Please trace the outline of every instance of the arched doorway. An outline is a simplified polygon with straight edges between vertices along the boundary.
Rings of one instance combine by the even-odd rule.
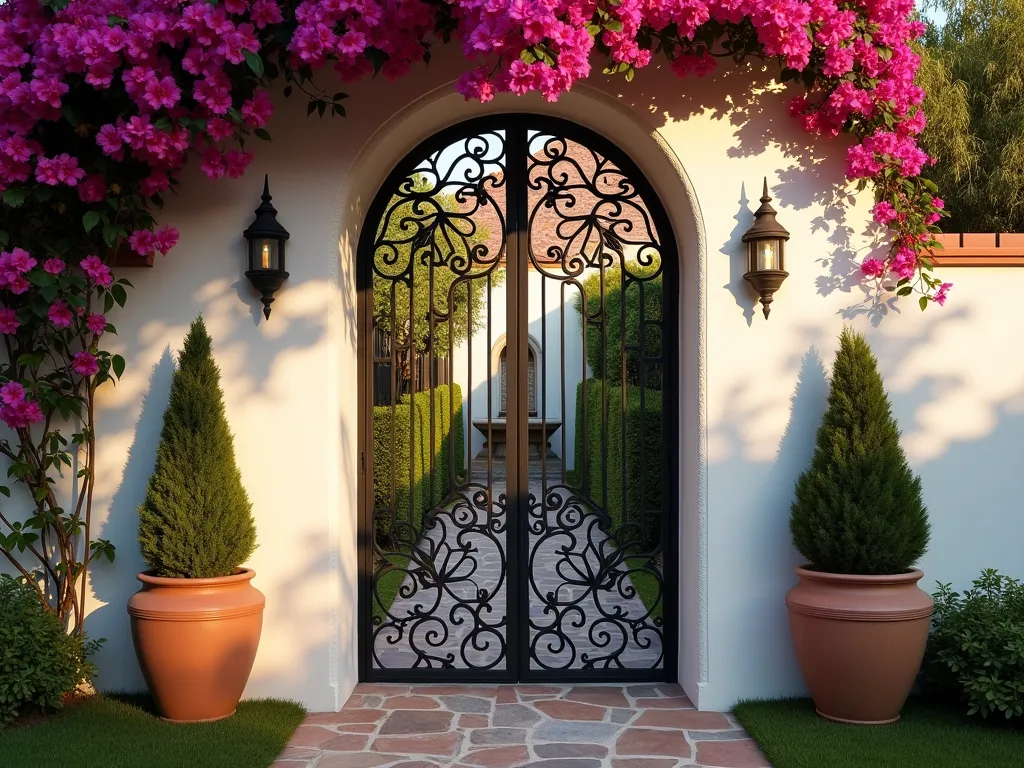
[[[675,680],[677,642],[677,477],[669,467],[677,420],[677,252],[666,213],[644,176],[624,152],[597,134],[565,120],[510,113],[463,122],[424,141],[394,168],[370,207],[359,245],[361,467],[360,600],[360,674],[363,680],[507,681],[524,680]],[[491,365],[496,339],[504,335],[504,369]]]

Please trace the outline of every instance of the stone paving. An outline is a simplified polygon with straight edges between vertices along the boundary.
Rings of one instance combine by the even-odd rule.
[[[290,743],[271,768],[676,768],[691,766],[722,768],[772,768],[753,742],[729,714],[696,711],[679,686],[658,684],[596,685],[439,685],[359,684],[341,712],[311,714],[297,730]]]
[[[635,591],[608,535],[598,528],[598,516],[563,511],[560,516],[549,510],[545,534],[530,533],[530,644],[534,655],[531,668],[583,669],[585,658],[611,660],[597,665],[636,669],[662,668],[662,632]],[[422,652],[435,659],[450,658],[455,668],[505,668],[506,569],[503,534],[498,538],[486,530],[487,508],[464,502],[444,512],[416,547],[422,553],[432,553],[434,580],[408,574],[389,612],[391,616],[404,621],[401,630],[389,619],[374,638],[374,668],[403,669],[423,666]],[[530,478],[530,500],[547,499],[540,478]],[[505,493],[505,481],[495,481],[491,489],[495,500]],[[491,610],[471,611],[466,607],[486,603]],[[568,491],[563,485],[554,493],[558,499]],[[587,507],[574,499],[565,506]],[[484,489],[487,479],[475,478]],[[462,548],[468,545],[473,549],[468,555]]]

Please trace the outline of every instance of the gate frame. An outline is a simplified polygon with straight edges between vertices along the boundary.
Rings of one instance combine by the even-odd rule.
[[[372,451],[373,336],[372,263],[377,226],[397,184],[406,179],[421,161],[436,151],[481,131],[506,129],[505,155],[528,157],[526,130],[550,131],[554,136],[574,141],[612,161],[631,182],[646,205],[659,236],[662,265],[662,352],[663,390],[672,393],[662,411],[663,434],[676,434],[680,427],[680,359],[679,309],[681,264],[679,248],[670,219],[658,193],[626,151],[593,130],[565,118],[528,112],[504,112],[466,119],[437,132],[415,145],[391,170],[377,190],[363,220],[356,250],[359,474],[358,479],[358,589],[357,620],[358,678],[361,682],[464,683],[565,682],[677,682],[679,661],[681,497],[672,469],[678,466],[679,440],[667,440],[662,461],[663,609],[663,662],[660,669],[530,670],[529,639],[529,583],[520,572],[519,550],[528,551],[530,533],[522,518],[528,506],[528,431],[520,429],[519,411],[527,409],[526,355],[528,323],[520,323],[520,312],[526,305],[517,299],[526,293],[529,258],[518,240],[528,234],[525,168],[515,168],[506,160],[506,229],[505,236],[508,330],[522,327],[523,333],[513,333],[514,344],[506,345],[509,371],[516,375],[515,397],[508,400],[507,428],[508,442],[507,475],[516,494],[509,502],[506,530],[506,606],[507,624],[505,670],[446,669],[377,669],[372,666],[372,561],[374,521],[373,462],[366,459],[366,451]]]

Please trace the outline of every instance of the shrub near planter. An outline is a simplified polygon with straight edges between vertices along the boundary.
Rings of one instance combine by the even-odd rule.
[[[0,731],[11,720],[29,711],[47,711],[61,708],[64,697],[95,673],[95,668],[86,658],[95,645],[86,643],[78,633],[67,633],[56,613],[44,608],[35,589],[5,574],[0,574]]]
[[[255,572],[240,567],[254,551],[256,534],[249,501],[235,463],[232,439],[225,416],[218,370],[212,358],[211,341],[201,317],[192,323],[173,380],[155,465],[144,502],[140,507],[139,541],[150,570],[138,576],[144,587],[129,600],[133,639],[141,667],[154,700],[166,719],[178,722],[210,721],[232,716],[250,674],[261,632],[265,597],[250,584]]]
[[[1024,585],[1017,579],[986,569],[970,588],[961,593],[953,591],[950,584],[939,584],[934,597],[936,605],[928,645],[923,678],[930,692],[964,702],[968,715],[1002,716],[1008,719],[1024,717]]]
[[[788,593],[786,601],[797,659],[818,713],[827,718],[848,723],[879,724],[897,720],[922,663],[933,605],[930,597],[916,585],[924,573],[912,567],[926,550],[930,531],[919,482],[909,468],[875,360],[863,336],[844,329],[833,370],[828,408],[821,422],[811,466],[798,481],[789,524],[795,546],[810,563],[796,570],[801,582]]]

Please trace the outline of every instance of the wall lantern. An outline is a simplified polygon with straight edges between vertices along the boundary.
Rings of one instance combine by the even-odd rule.
[[[743,276],[760,295],[760,300],[765,318],[769,316],[771,303],[774,295],[788,275],[785,269],[785,244],[791,234],[776,221],[776,212],[770,204],[772,199],[768,193],[767,178],[765,178],[761,205],[755,213],[755,221],[742,237],[747,249],[747,271]]]
[[[277,211],[271,203],[271,196],[269,192],[269,179],[266,175],[261,205],[255,210],[256,217],[252,224],[245,230],[244,236],[248,243],[248,269],[244,274],[261,294],[265,317],[269,319],[275,292],[280,289],[289,274],[285,269],[285,259],[286,243],[290,235],[277,220]]]

